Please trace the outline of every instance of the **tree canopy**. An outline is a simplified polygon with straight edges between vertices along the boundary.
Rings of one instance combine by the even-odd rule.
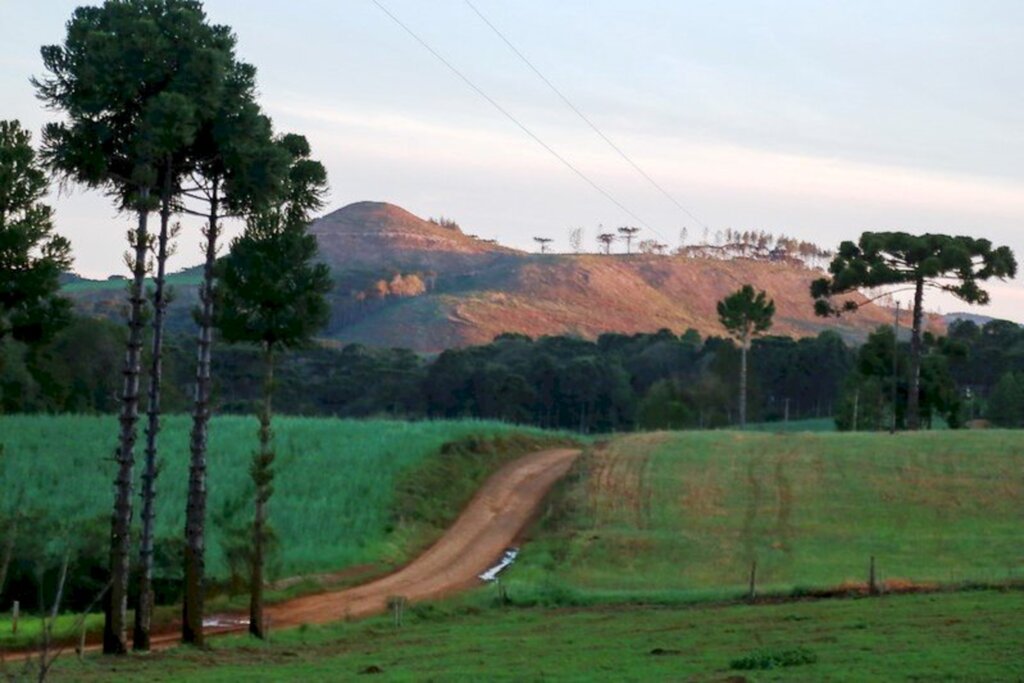
[[[831,277],[816,279],[811,286],[811,293],[815,301],[815,312],[822,316],[837,315],[843,312],[855,310],[861,305],[850,299],[838,305],[831,298],[859,290],[905,284],[916,284],[950,293],[968,303],[987,304],[990,296],[978,283],[994,277],[1002,279],[1015,277],[1017,265],[1012,251],[1006,246],[995,248],[988,239],[936,234],[913,235],[902,232],[864,232],[858,243],[846,240],[842,243],[829,268]]]
[[[70,303],[59,295],[59,276],[71,266],[70,243],[64,238],[53,233],[52,209],[41,201],[48,188],[46,176],[38,164],[35,152],[31,145],[31,135],[16,121],[0,121],[0,339],[9,336],[25,341],[42,341],[69,320]]]
[[[720,322],[727,331],[744,345],[749,345],[750,338],[771,329],[775,308],[774,301],[768,299],[765,291],[756,292],[751,285],[747,284],[717,304],[717,310]]]
[[[1005,279],[1015,277],[1017,265],[1012,251],[1004,246],[995,248],[988,239],[937,234],[912,235],[904,232],[864,232],[857,243],[846,241],[842,243],[829,268],[830,276],[813,281],[810,289],[816,313],[821,316],[837,316],[860,307],[863,303],[850,299],[837,303],[833,298],[864,289],[907,285],[914,292],[907,425],[912,430],[920,427],[920,418],[923,309],[924,290],[928,288],[946,292],[968,303],[988,304],[990,295],[978,284],[992,278]]]
[[[131,2],[107,2],[99,7],[78,7],[74,12],[63,44],[42,47],[42,56],[48,75],[33,80],[41,100],[50,108],[63,112],[67,120],[46,125],[43,136],[45,156],[51,167],[66,179],[109,191],[124,208],[139,209],[145,190],[157,187],[167,155],[181,157],[222,98],[227,68],[233,58],[235,39],[228,27],[208,24],[201,3],[195,0],[139,0]]]

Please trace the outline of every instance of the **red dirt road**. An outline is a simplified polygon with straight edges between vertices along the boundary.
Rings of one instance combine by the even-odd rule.
[[[534,516],[547,493],[568,470],[580,451],[567,449],[558,449],[534,453],[508,464],[490,478],[439,541],[407,566],[390,575],[363,585],[344,590],[302,597],[269,607],[266,611],[274,628],[304,624],[318,624],[353,617],[360,617],[385,611],[389,596],[403,596],[410,602],[439,598],[479,584],[478,575],[497,562]]]
[[[386,611],[389,596],[403,596],[410,603],[447,596],[479,584],[478,576],[497,562],[536,515],[546,495],[557,481],[565,475],[581,451],[570,449],[553,449],[530,454],[507,464],[488,479],[454,523],[436,543],[408,565],[389,575],[360,586],[301,597],[266,607],[272,630],[308,624],[321,624],[348,618],[362,617]],[[205,629],[208,636],[247,630],[243,615],[215,615],[231,625]],[[179,644],[180,634],[176,630],[153,634],[151,641],[152,649],[165,649]],[[87,651],[98,651],[99,645],[88,645]],[[8,661],[20,659],[28,653],[13,656]]]

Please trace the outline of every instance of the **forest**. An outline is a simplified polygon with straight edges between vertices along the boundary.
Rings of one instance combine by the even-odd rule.
[[[355,344],[342,346],[310,345],[282,357],[275,381],[275,395],[284,413],[305,416],[497,419],[515,423],[592,433],[655,429],[718,428],[736,424],[735,403],[739,351],[732,339],[663,330],[648,334],[604,334],[594,341],[562,336],[534,338],[506,333],[487,345],[448,350],[434,357],[406,350],[373,348]],[[862,346],[850,346],[832,331],[799,340],[771,335],[753,340],[751,348],[749,395],[751,422],[768,422],[834,417],[840,430],[888,430],[892,418],[893,328],[881,327]],[[998,426],[1024,426],[1024,328],[1010,321],[953,321],[944,337],[926,335],[922,371],[924,420],[956,427],[983,418]],[[5,362],[0,369],[0,406],[5,413],[114,413],[118,406],[118,370],[123,350],[125,327],[106,320],[78,317],[45,345],[28,346],[11,339],[3,341]],[[213,357],[213,405],[217,413],[252,414],[258,402],[261,355],[256,345],[219,345]],[[194,383],[193,340],[183,335],[166,340],[163,406],[169,413],[188,409]],[[910,344],[902,334],[897,349],[897,421],[903,425],[908,380]]]

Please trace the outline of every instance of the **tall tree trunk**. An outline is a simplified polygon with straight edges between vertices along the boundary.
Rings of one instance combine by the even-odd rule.
[[[114,484],[115,498],[111,524],[110,565],[111,586],[106,603],[103,642],[103,653],[108,654],[126,654],[127,600],[130,566],[134,448],[137,435],[136,426],[138,418],[139,382],[143,336],[144,286],[148,240],[148,188],[140,191],[141,208],[138,212],[138,225],[133,235],[134,243],[133,279],[129,297],[129,332],[124,365],[121,401],[119,445],[116,452],[117,472]]]
[[[273,472],[272,467],[275,456],[272,444],[272,434],[271,425],[274,361],[274,350],[270,343],[265,346],[264,365],[263,403],[260,415],[259,442],[259,450],[255,455],[251,472],[255,488],[255,511],[253,527],[253,548],[249,632],[261,640],[265,635],[263,613],[263,575],[267,533],[266,526],[267,504],[272,493]]]
[[[206,242],[203,284],[200,291],[201,303],[197,349],[197,366],[190,448],[191,455],[185,532],[186,542],[184,567],[185,593],[183,603],[182,642],[202,647],[204,643],[203,617],[205,558],[206,461],[209,416],[210,372],[214,306],[215,266],[217,247],[219,208],[219,183],[214,179],[211,190],[211,205],[208,225],[205,231]]]
[[[3,555],[0,558],[0,596],[2,596],[10,564],[12,559],[17,537],[21,514],[20,510],[17,510],[8,528],[8,533],[4,543]]]
[[[63,554],[58,577],[54,600],[51,607],[50,616],[51,628],[58,615],[63,596],[70,560],[71,551],[69,546]]]
[[[916,283],[914,302],[911,343],[910,374],[910,384],[908,392],[907,409],[907,429],[912,430],[920,430],[920,379],[922,348],[923,298],[924,279],[919,279]]]
[[[740,376],[739,399],[739,425],[741,429],[745,429],[747,413],[747,361],[748,341],[746,337],[741,339],[741,359]]]
[[[147,652],[150,648],[150,630],[152,610],[154,600],[152,587],[156,482],[157,472],[157,438],[160,428],[160,402],[162,371],[162,349],[166,306],[165,289],[165,276],[168,248],[172,185],[171,163],[169,158],[164,169],[165,175],[161,201],[160,225],[156,258],[157,269],[154,286],[153,306],[154,312],[152,327],[153,331],[149,375],[145,460],[142,477],[142,525],[140,541],[140,576],[133,637],[133,650]]]

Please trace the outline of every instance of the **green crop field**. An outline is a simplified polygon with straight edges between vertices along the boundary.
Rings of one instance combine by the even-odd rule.
[[[361,673],[379,673],[367,679],[387,681],[604,680],[627,681],[878,681],[882,680],[1013,681],[1024,676],[1020,645],[1024,638],[1024,592],[981,591],[951,594],[894,596],[875,599],[808,601],[788,604],[707,608],[672,608],[502,609],[485,605],[482,598],[413,610],[399,630],[384,617],[356,623],[280,631],[265,645],[240,637],[213,640],[213,651],[178,650],[115,661],[94,654],[81,664],[68,655],[59,662],[53,679],[81,681],[313,681],[362,680]]]
[[[735,597],[745,590],[753,561],[757,562],[757,588],[765,593],[866,583],[871,555],[876,557],[879,578],[890,583],[992,581],[1024,578],[1024,440],[1019,432],[944,432],[909,434],[745,434],[736,432],[656,433],[623,437],[588,453],[562,488],[560,501],[505,581],[513,601],[585,604],[618,601],[681,602]]]
[[[277,577],[339,569],[365,563],[391,563],[404,560],[406,553],[418,543],[402,530],[392,528],[397,476],[435,455],[443,443],[469,435],[528,434],[543,436],[542,432],[486,422],[407,422],[380,420],[359,421],[284,417],[275,419],[278,475],[270,515],[281,549],[274,567]],[[6,491],[0,500],[0,515],[10,515],[16,506],[45,511],[45,515],[73,536],[82,524],[106,525],[113,501],[115,417],[41,416],[0,416],[0,478]],[[215,417],[210,430],[208,570],[214,578],[223,577],[226,567],[221,540],[227,522],[246,524],[251,514],[248,464],[256,444],[257,423],[253,417]],[[157,518],[158,537],[176,539],[182,535],[187,482],[189,418],[182,416],[165,417],[160,439],[161,472],[158,481]],[[456,514],[462,500],[446,500],[442,491],[434,504]],[[465,496],[478,483],[472,479],[452,494]],[[141,442],[136,455],[141,458]]]

